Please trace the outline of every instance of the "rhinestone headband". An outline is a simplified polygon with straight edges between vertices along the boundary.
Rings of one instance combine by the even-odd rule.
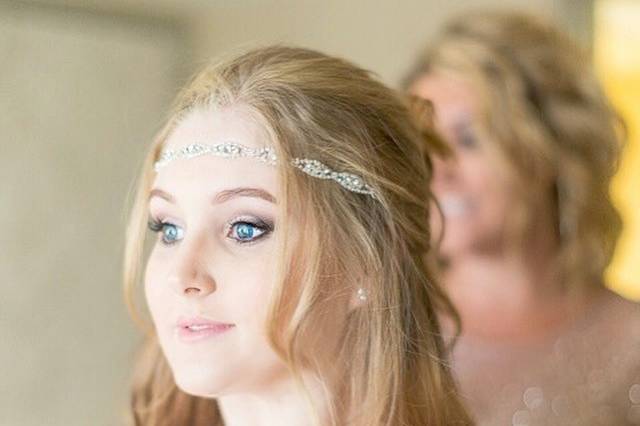
[[[224,158],[253,158],[270,165],[276,165],[277,157],[273,149],[268,147],[258,148],[251,148],[235,143],[222,143],[213,145],[191,144],[178,150],[164,150],[154,165],[156,173],[171,162],[178,159],[189,159],[205,155],[212,155]],[[349,191],[367,195],[377,198],[373,189],[363,181],[362,177],[349,173],[335,171],[319,161],[301,158],[294,158],[290,163],[295,167],[308,175],[316,178],[333,180]]]

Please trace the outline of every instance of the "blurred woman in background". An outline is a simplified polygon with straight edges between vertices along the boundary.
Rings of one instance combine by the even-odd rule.
[[[622,425],[639,421],[640,382],[640,313],[637,305],[618,296],[604,286],[603,273],[612,256],[621,225],[609,196],[609,183],[615,172],[624,131],[594,76],[588,56],[563,34],[543,21],[521,14],[481,13],[451,21],[419,59],[405,80],[405,89],[434,103],[438,129],[449,144],[451,155],[443,155],[436,161],[433,188],[441,209],[444,228],[439,260],[446,289],[462,317],[463,333],[454,352],[454,366],[463,391],[479,424]],[[431,214],[432,225],[442,228],[438,215]]]
[[[438,317],[458,318],[443,291],[436,285],[423,259],[429,242],[428,205],[431,164],[425,153],[425,141],[405,99],[350,63],[309,50],[281,47],[259,49],[202,70],[177,98],[174,110],[149,152],[129,224],[125,265],[126,289],[130,295],[139,280],[141,264],[146,263],[144,278],[146,299],[154,326],[136,372],[132,402],[135,425],[234,425],[359,425],[363,426],[420,425],[467,425],[471,422],[458,398],[449,368]],[[147,259],[143,258],[146,224],[157,236]]]

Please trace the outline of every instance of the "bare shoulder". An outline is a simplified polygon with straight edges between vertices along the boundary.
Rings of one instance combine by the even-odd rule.
[[[615,354],[616,359],[621,357],[634,358],[640,361],[640,303],[626,299],[610,290],[606,289],[599,294],[597,301],[588,320],[587,334],[591,342],[595,343],[600,351]]]
[[[605,327],[611,336],[622,337],[629,341],[634,341],[640,343],[640,303],[626,299],[610,290],[605,290],[600,299],[600,312],[598,316],[600,320],[600,325]]]
[[[607,391],[609,404],[617,413],[624,414],[624,421],[615,424],[633,424],[640,419],[638,407],[640,403],[640,303],[626,299],[608,290],[603,300],[601,313],[597,316],[599,324],[597,342],[603,352],[608,354],[604,367],[603,383],[608,382]]]

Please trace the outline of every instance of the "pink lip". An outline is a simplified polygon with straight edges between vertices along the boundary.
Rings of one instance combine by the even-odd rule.
[[[235,324],[223,323],[214,321],[200,317],[194,317],[190,318],[182,317],[177,321],[177,333],[179,338],[184,342],[194,342],[220,335],[235,327]]]

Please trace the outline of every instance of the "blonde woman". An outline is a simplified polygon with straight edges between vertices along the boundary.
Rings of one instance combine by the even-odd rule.
[[[153,144],[142,175],[128,231],[125,278],[127,293],[133,292],[143,262],[145,227],[158,232],[145,264],[144,287],[153,326],[136,373],[132,402],[135,425],[301,425],[464,425],[471,424],[455,392],[437,316],[457,317],[422,261],[430,233],[426,221],[430,164],[423,150],[424,142],[404,100],[350,63],[304,49],[271,46],[204,69],[180,92],[171,116]]]
[[[604,287],[603,272],[612,254],[621,224],[607,192],[621,146],[621,127],[597,83],[586,55],[564,35],[545,22],[526,15],[485,12],[452,20],[419,59],[405,81],[408,91],[434,102],[437,126],[453,153],[436,160],[433,190],[440,204],[445,224],[440,253],[444,286],[461,314],[463,333],[454,354],[454,369],[479,425],[622,425],[640,422],[640,314],[636,304],[623,299]],[[432,215],[433,226],[442,227],[437,215]]]

